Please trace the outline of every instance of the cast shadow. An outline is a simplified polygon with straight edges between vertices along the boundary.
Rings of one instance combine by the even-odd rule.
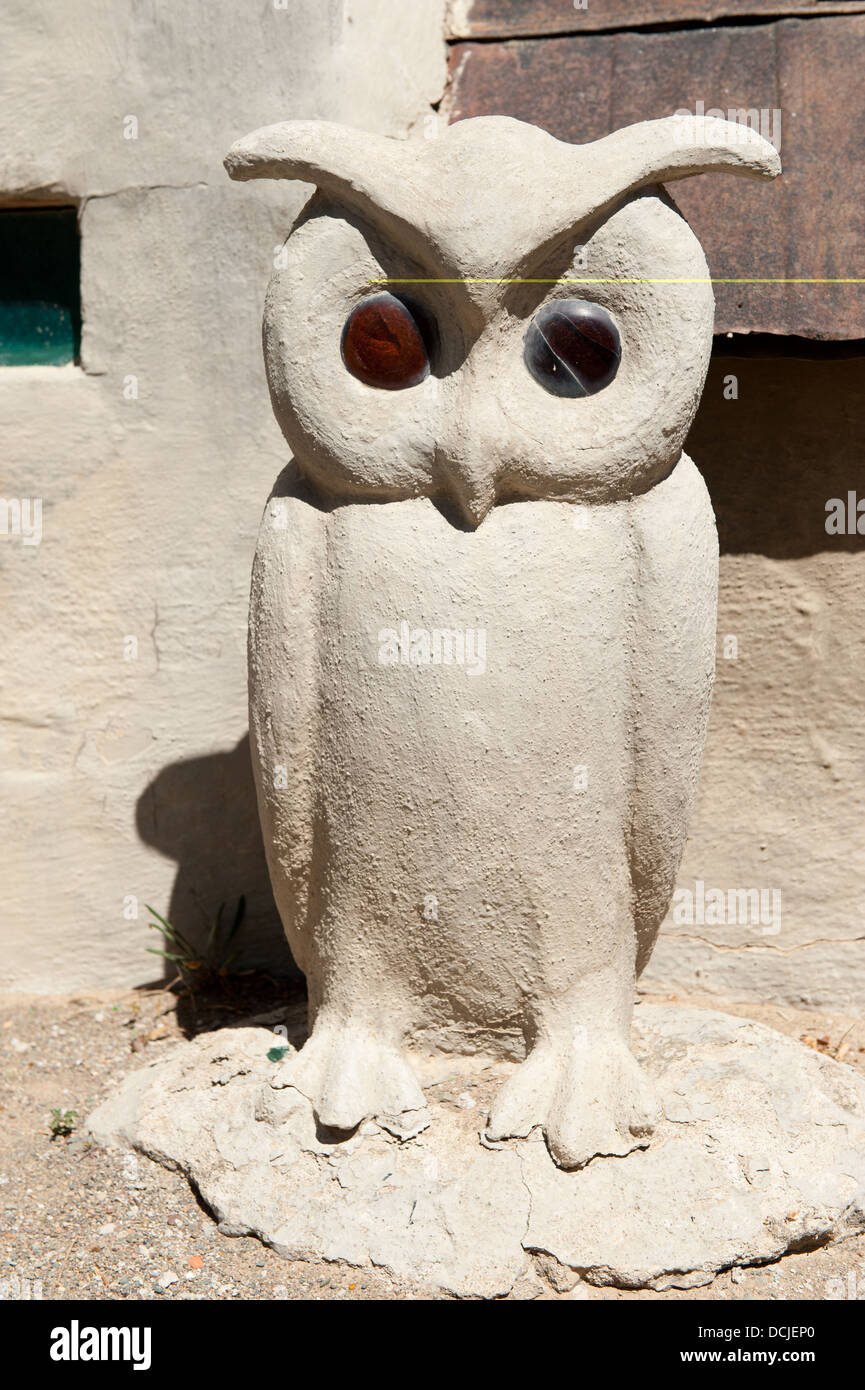
[[[188,759],[166,766],[143,791],[136,806],[136,825],[142,840],[177,862],[177,870],[167,910],[158,901],[152,904],[197,949],[203,950],[221,905],[223,924],[232,920],[241,896],[245,899],[245,915],[229,950],[238,952],[231,969],[264,971],[274,977],[300,979],[300,974],[287,945],[270,886],[256,802],[248,734],[231,750]],[[177,972],[166,960],[166,979],[173,979]]]
[[[865,549],[865,536],[855,530],[836,535],[826,532],[828,500],[845,499],[852,490],[865,498],[860,443],[865,431],[865,357],[849,355],[832,344],[792,345],[784,356],[776,343],[738,341],[726,350],[722,339],[716,345],[702,400],[685,446],[705,479],[716,514],[721,554],[754,553],[778,560],[796,559],[822,552],[850,552]]]

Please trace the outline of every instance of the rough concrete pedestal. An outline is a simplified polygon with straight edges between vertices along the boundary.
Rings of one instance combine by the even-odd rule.
[[[481,1298],[534,1292],[542,1275],[564,1290],[578,1281],[634,1288],[695,1287],[732,1265],[758,1264],[865,1230],[865,1084],[852,1070],[759,1024],[712,1011],[643,1004],[635,1010],[634,1052],[657,1081],[665,1113],[648,1149],[622,1157],[598,1157],[578,1172],[555,1167],[540,1136],[488,1147],[480,1137],[490,1096],[514,1065],[482,1056],[416,1056],[428,1110],[366,1123],[350,1137],[318,1131],[309,1101],[281,1081],[284,1064],[266,1056],[282,1040],[264,1027],[225,1029],[179,1045],[169,1056],[131,1075],[89,1119],[89,1134],[103,1145],[127,1145],[189,1176],[226,1234],[255,1234],[286,1257],[379,1266],[417,1289]]]

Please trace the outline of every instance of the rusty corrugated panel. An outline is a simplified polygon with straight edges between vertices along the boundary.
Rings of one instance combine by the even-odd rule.
[[[706,110],[763,109],[769,132],[775,110],[780,110],[780,145],[784,168],[783,178],[768,184],[716,175],[671,184],[671,191],[704,245],[713,277],[787,278],[786,284],[715,285],[718,308],[716,331],[763,332],[829,339],[865,338],[865,285],[789,283],[799,277],[865,277],[865,20],[863,16],[655,33],[628,32],[500,43],[456,44],[452,50],[451,120],[485,114],[507,114],[536,123],[562,139],[579,142],[595,139],[625,124],[668,115],[703,102]]]
[[[851,14],[865,11],[865,0],[588,0],[584,9],[575,7],[572,0],[451,0],[447,20],[449,36],[454,39],[471,38],[502,38],[584,32],[658,24],[761,18],[768,19],[793,15]]]

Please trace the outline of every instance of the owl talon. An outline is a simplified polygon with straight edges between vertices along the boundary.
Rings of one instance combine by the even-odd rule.
[[[556,1055],[552,1048],[540,1044],[535,1047],[502,1087],[494,1099],[485,1133],[486,1139],[493,1140],[527,1136],[533,1128],[544,1125],[544,1118],[550,1109],[556,1084],[557,1070]]]
[[[646,1148],[660,1113],[651,1083],[621,1038],[589,1034],[558,1048],[540,1043],[503,1087],[492,1108],[486,1135],[490,1140],[525,1136],[535,1126],[542,1127],[552,1159],[562,1168],[576,1169],[601,1156],[624,1156],[638,1148]]]
[[[379,1038],[363,1026],[319,1020],[302,1050],[286,1064],[279,1077],[279,1085],[294,1087],[311,1102],[319,1124],[326,1129],[351,1132],[364,1120],[381,1114],[393,1117],[424,1109],[425,1101],[420,1087],[408,1063],[403,1060],[396,1043]]]

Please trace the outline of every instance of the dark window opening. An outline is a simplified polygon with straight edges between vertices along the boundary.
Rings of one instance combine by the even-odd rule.
[[[75,207],[0,210],[0,366],[59,365],[76,361],[79,356],[81,325],[80,292],[80,243]]]

